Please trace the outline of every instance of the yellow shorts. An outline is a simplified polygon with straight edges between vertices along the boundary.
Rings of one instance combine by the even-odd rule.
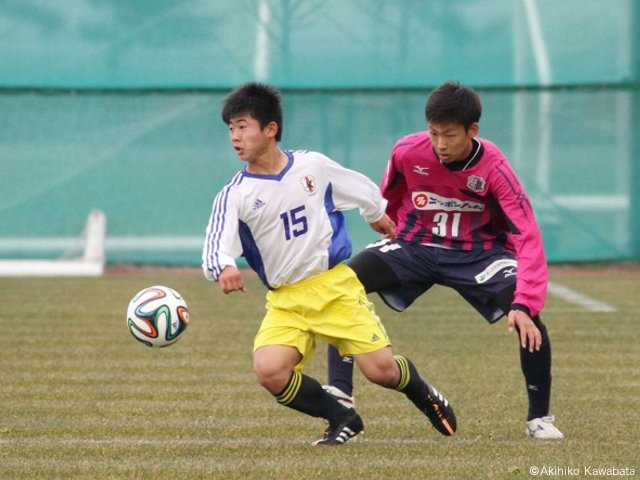
[[[297,348],[303,357],[298,369],[310,358],[315,349],[315,336],[320,337],[337,348],[341,355],[352,355],[372,352],[391,344],[384,327],[375,312],[374,306],[367,298],[362,285],[357,278],[354,271],[341,263],[330,270],[292,285],[287,285],[267,293],[266,314],[254,339],[254,351],[261,347],[269,345],[287,345]]]

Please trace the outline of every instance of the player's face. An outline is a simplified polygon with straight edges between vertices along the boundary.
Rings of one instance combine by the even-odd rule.
[[[478,124],[474,123],[467,131],[462,124],[452,123],[445,123],[441,124],[435,123],[431,123],[428,130],[431,141],[437,155],[442,163],[448,163],[465,159],[471,152],[472,144],[471,140],[475,137],[478,131]]]
[[[260,159],[268,150],[274,139],[273,126],[270,124],[262,130],[258,120],[248,115],[241,115],[230,120],[229,127],[230,141],[239,158],[249,162]]]

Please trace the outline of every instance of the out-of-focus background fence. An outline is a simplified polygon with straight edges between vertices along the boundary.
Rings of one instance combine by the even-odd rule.
[[[107,216],[106,263],[199,266],[202,241],[213,195],[241,165],[231,148],[219,112],[222,99],[235,86],[250,80],[269,82],[284,90],[285,110],[283,148],[313,148],[379,181],[392,145],[403,134],[426,128],[423,112],[429,90],[450,78],[475,87],[484,99],[480,134],[496,142],[510,159],[532,197],[551,262],[640,259],[640,2],[625,0],[598,2],[539,0],[401,0],[397,1],[335,0],[131,0],[65,0],[7,0],[0,7],[0,258],[34,259],[73,256],[82,248],[81,235],[89,212],[100,209]],[[349,215],[356,250],[376,237],[355,215]]]

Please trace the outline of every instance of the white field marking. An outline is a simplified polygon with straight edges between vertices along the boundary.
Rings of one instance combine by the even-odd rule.
[[[554,282],[548,282],[548,292],[561,299],[571,303],[576,304],[591,312],[615,312],[616,308],[612,306],[575,291],[570,288]]]

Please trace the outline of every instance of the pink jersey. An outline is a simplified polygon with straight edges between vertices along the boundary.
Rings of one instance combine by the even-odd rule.
[[[388,200],[387,213],[397,223],[396,234],[402,240],[460,250],[484,250],[506,248],[513,252],[518,263],[516,290],[513,303],[527,307],[533,317],[542,310],[546,294],[547,280],[547,265],[541,236],[528,195],[502,152],[490,141],[476,137],[482,147],[480,160],[461,170],[453,171],[444,166],[435,154],[428,132],[424,131],[405,136],[394,145],[381,188],[383,196]]]

